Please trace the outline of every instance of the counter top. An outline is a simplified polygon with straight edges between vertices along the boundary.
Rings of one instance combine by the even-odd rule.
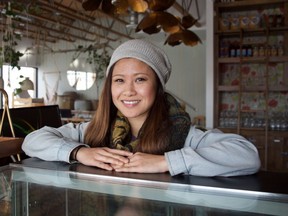
[[[48,162],[34,158],[30,158],[18,163],[14,163],[0,168],[0,178],[6,185],[0,194],[0,207],[6,199],[11,211],[20,215],[25,211],[29,211],[32,216],[34,211],[43,211],[43,209],[52,208],[54,213],[58,211],[57,215],[95,215],[101,208],[101,215],[120,215],[119,210],[137,211],[137,215],[144,212],[148,213],[155,212],[151,215],[182,215],[187,212],[191,215],[198,211],[212,214],[247,215],[267,214],[280,215],[286,215],[288,208],[288,190],[286,185],[288,181],[288,175],[283,173],[260,172],[254,175],[233,177],[212,177],[214,178],[180,175],[172,177],[167,173],[154,174],[120,173],[102,170],[97,168],[85,166],[81,164],[68,164],[60,162]],[[103,209],[103,199],[110,204]],[[135,203],[129,206],[129,210],[127,210],[127,203]],[[2,213],[0,209],[0,215],[11,215]],[[88,198],[94,202],[87,202]],[[70,212],[77,212],[77,214],[70,214]],[[11,192],[7,192],[9,188],[11,188]]]
[[[187,175],[182,175],[172,176],[168,173],[147,174],[133,173],[119,173],[112,171],[107,171],[93,167],[86,166],[78,163],[73,164],[69,164],[60,162],[51,162],[45,161],[35,158],[30,158],[17,163],[11,166],[19,166],[37,168],[52,170],[63,171],[67,171],[86,174],[106,176],[112,178],[134,179],[150,181],[170,183],[185,184],[192,185],[196,187],[203,187],[220,188],[224,190],[228,189],[258,192],[269,193],[275,193],[284,194],[288,195],[288,173],[267,172],[261,171],[253,175],[230,177],[203,177]]]

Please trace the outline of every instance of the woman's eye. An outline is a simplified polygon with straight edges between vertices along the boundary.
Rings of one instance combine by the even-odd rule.
[[[146,79],[141,77],[139,78],[138,79],[137,77],[136,82],[142,82],[146,81]]]
[[[115,79],[114,82],[123,82],[123,79]]]

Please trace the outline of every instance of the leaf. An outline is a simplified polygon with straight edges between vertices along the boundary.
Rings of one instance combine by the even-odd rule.
[[[193,32],[189,30],[184,30],[182,34],[183,36],[183,41],[185,45],[194,46],[198,44],[198,43],[202,43],[199,37]]]
[[[197,20],[198,19],[196,19],[192,16],[189,14],[184,16],[183,15],[181,22],[182,26],[186,29],[190,28],[191,27],[196,24]]]
[[[156,26],[157,28],[157,14],[152,12],[152,13],[147,14],[139,23],[137,26],[135,31],[138,32],[142,30],[144,31],[146,29],[152,28],[153,30]]]
[[[198,44],[198,43],[202,43],[199,37],[193,32],[189,30],[182,30],[178,32],[173,34],[169,35],[164,44],[168,44],[167,43],[172,46],[178,45],[182,43],[182,42],[186,45],[190,46],[194,46]]]
[[[165,32],[172,33],[178,32],[180,29],[180,24],[178,19],[173,15],[167,12],[157,12],[158,16],[157,15],[158,22],[161,26]]]
[[[136,28],[136,32],[142,30],[148,34],[152,34],[160,32],[161,28],[166,32],[172,33],[176,32],[180,30],[179,20],[173,15],[167,12],[157,11],[156,12],[152,12],[146,15],[140,22]]]
[[[98,9],[102,1],[102,0],[86,0],[86,1],[82,3],[82,6],[84,10],[89,11],[93,11]],[[103,0],[105,1],[106,1],[108,0]]]
[[[116,7],[111,3],[111,0],[103,0],[102,3],[102,8],[101,6],[102,11],[106,13],[106,14],[110,14],[112,15],[117,13],[118,12]]]
[[[147,0],[148,4],[150,10],[155,11],[162,11],[166,10],[172,6],[175,2],[175,0]]]

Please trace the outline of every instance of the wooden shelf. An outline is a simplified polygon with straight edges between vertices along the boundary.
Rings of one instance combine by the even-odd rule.
[[[269,125],[272,119],[271,112],[284,112],[287,101],[288,91],[288,0],[244,0],[235,2],[215,3],[214,6],[215,14],[214,19],[215,65],[215,92],[214,97],[215,101],[214,112],[214,127],[228,133],[237,133],[242,135],[252,142],[258,150],[261,161],[261,168],[265,170],[288,172],[288,130],[284,131],[271,131]],[[258,25],[250,26],[246,23],[247,28],[241,28],[241,22],[238,27],[231,25],[242,21],[237,19],[232,24],[229,17],[240,17],[244,14],[250,14],[253,16],[261,16],[261,21]],[[253,56],[253,51],[250,57],[243,56],[233,57],[219,57],[231,55],[231,53],[235,55],[234,51],[230,53],[230,48],[237,46],[237,54],[242,53],[242,48],[248,45],[254,49],[262,47],[261,52],[262,56]],[[237,122],[232,124],[233,128],[219,127],[223,122],[220,116],[222,112],[230,109],[237,110],[234,114]],[[276,26],[276,24],[270,24],[267,18],[263,16],[264,13],[278,10],[283,13],[284,20]],[[242,123],[246,116],[250,118],[261,119],[261,127],[248,127],[247,123],[244,128]],[[265,55],[267,46],[279,48],[279,44],[282,50],[279,57],[273,49],[275,55]],[[230,23],[227,25],[226,21]]]
[[[248,110],[244,109],[241,109],[240,112],[245,113],[249,113],[262,112],[266,112],[266,110],[264,109],[252,109]]]
[[[218,60],[219,63],[240,63],[241,61],[244,63],[264,63],[268,62],[275,63],[287,62],[288,60],[288,56],[284,55],[286,56],[268,56],[250,57],[219,57]]]
[[[239,91],[239,86],[234,85],[236,86],[228,86],[220,85],[219,87],[218,85],[218,90],[221,91]]]
[[[265,92],[267,88],[268,87],[262,86],[258,86],[260,87],[254,86],[250,86],[252,87],[246,86],[242,86],[241,88],[241,92]],[[218,91],[226,91],[235,92],[240,91],[240,86],[238,85],[229,86],[225,85],[218,85],[217,87]],[[269,92],[283,92],[288,91],[288,86],[275,86],[271,87],[269,86],[268,88]]]
[[[252,0],[254,1],[248,0],[243,0],[241,1],[237,1],[226,3],[215,3],[215,7],[227,9],[235,8],[237,10],[247,10],[247,8],[248,6],[251,10],[251,6],[252,8],[256,8],[259,6],[275,4],[279,4],[287,2],[287,0]]]
[[[217,34],[220,36],[230,36],[244,34],[261,34],[265,35],[267,32],[271,33],[275,33],[279,32],[279,33],[283,32],[288,31],[288,26],[281,26],[277,27],[272,27],[250,28],[240,28],[236,30],[218,30],[214,33]]]

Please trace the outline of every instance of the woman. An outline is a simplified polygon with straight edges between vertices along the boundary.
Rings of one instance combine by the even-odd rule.
[[[106,74],[106,79],[97,110],[91,122],[76,125],[68,124],[58,128],[45,127],[31,133],[25,138],[22,148],[28,156],[40,158],[44,160],[72,162],[77,161],[85,165],[93,166],[108,170],[114,170],[120,172],[129,172],[156,173],[169,171],[172,176],[182,173],[194,175],[209,176],[223,175],[221,176],[243,175],[255,173],[259,168],[260,164],[258,154],[255,146],[239,135],[231,134],[225,134],[217,130],[213,130],[204,132],[190,125],[190,118],[173,97],[165,92],[165,85],[171,74],[171,65],[167,56],[160,48],[144,40],[134,39],[124,43],[115,50],[111,58]]]

